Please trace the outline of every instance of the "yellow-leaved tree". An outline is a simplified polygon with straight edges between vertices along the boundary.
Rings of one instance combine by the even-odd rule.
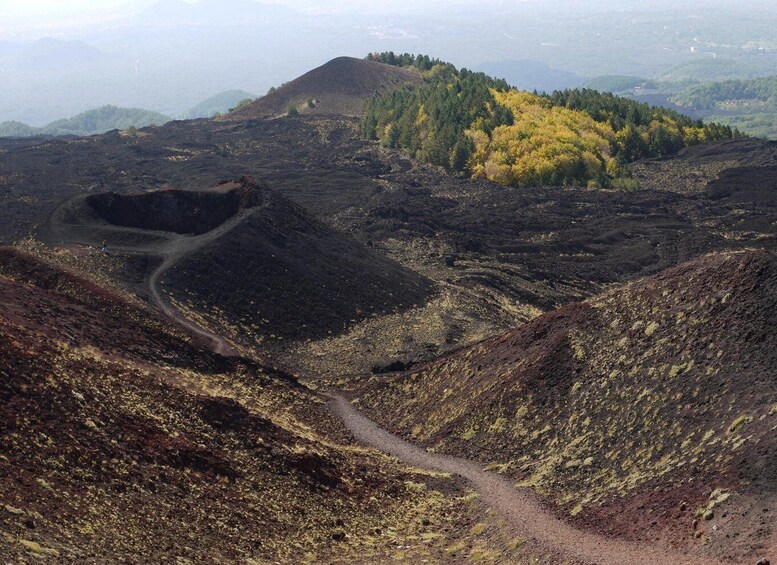
[[[586,113],[552,105],[548,99],[530,93],[513,90],[502,92],[492,90],[495,101],[511,110],[515,123],[497,127],[489,133],[476,121],[468,133],[475,147],[470,160],[470,169],[474,178],[484,178],[498,183],[519,186],[550,184],[594,185],[608,178],[608,173],[617,168],[611,153],[616,134],[608,124],[597,122]]]

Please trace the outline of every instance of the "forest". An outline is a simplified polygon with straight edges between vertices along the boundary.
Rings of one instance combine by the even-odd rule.
[[[161,125],[171,120],[171,118],[162,114],[148,110],[132,108],[122,108],[109,105],[84,112],[74,117],[55,121],[41,128],[36,128],[20,122],[5,122],[0,125],[0,137],[30,137],[40,135],[48,135],[55,136],[70,135],[85,136],[104,133],[114,129],[124,130],[131,127],[140,128],[152,125]]]
[[[697,84],[684,89],[672,97],[672,101],[678,105],[698,110],[726,109],[726,106],[755,104],[772,109],[777,109],[777,76],[771,76],[747,80],[730,80]]]
[[[455,173],[513,186],[556,185],[633,187],[628,178],[628,164],[639,159],[672,155],[687,145],[736,137],[740,133],[725,125],[703,123],[672,111],[589,89],[568,90],[542,95],[515,90],[504,81],[423,56],[388,52],[369,55],[369,59],[417,70],[425,79],[423,84],[371,99],[367,104],[363,124],[363,134],[387,147],[403,150],[419,160],[441,166]]]

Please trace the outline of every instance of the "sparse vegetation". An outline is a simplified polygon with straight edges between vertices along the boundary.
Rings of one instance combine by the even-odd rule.
[[[733,434],[739,431],[746,425],[752,421],[752,417],[745,415],[739,417],[733,421],[727,430],[729,434]]]
[[[451,544],[471,545],[475,510],[470,498],[445,476],[406,472],[382,455],[350,445],[343,445],[321,431],[338,429],[323,407],[296,379],[247,359],[227,359],[213,354],[124,292],[102,287],[82,277],[101,274],[94,261],[113,260],[101,254],[79,258],[80,277],[26,253],[4,248],[0,252],[0,364],[5,396],[14,400],[4,405],[0,433],[4,453],[0,457],[0,521],[3,531],[0,555],[10,562],[44,558],[60,560],[173,560],[183,555],[190,561],[328,562],[358,558],[379,562],[387,558],[416,561],[440,559]],[[195,503],[182,502],[181,491]],[[78,506],[65,502],[78,497]]]
[[[626,191],[634,191],[639,189],[640,187],[639,181],[635,179],[626,177],[617,177],[611,180],[611,186],[616,189]]]
[[[234,107],[229,109],[229,113],[230,112],[246,107],[254,101],[254,98],[244,98]]]
[[[567,306],[501,336],[489,339],[387,382],[381,387],[362,386],[361,406],[377,412],[396,429],[409,429],[423,413],[423,427],[416,439],[435,450],[476,458],[491,470],[505,473],[521,485],[545,494],[576,520],[599,523],[621,531],[659,526],[685,533],[695,516],[664,518],[688,498],[699,509],[695,519],[711,523],[724,512],[720,505],[743,504],[729,490],[717,489],[710,495],[709,486],[745,467],[764,493],[773,491],[768,485],[773,473],[759,471],[773,436],[772,423],[753,417],[750,408],[762,412],[762,394],[771,399],[775,392],[762,379],[774,339],[765,320],[749,313],[770,311],[777,278],[777,261],[763,251],[705,257],[662,274],[608,292],[584,304]],[[466,395],[442,395],[442,389],[467,390]],[[740,289],[759,288],[744,299]],[[471,433],[480,424],[485,433]],[[492,461],[511,461],[505,467]],[[736,527],[752,528],[753,522]]]

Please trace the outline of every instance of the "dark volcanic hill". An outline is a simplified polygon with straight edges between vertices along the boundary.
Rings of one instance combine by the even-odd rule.
[[[423,366],[417,370],[389,378],[372,377],[359,394],[361,404],[400,432],[437,450],[468,455],[542,493],[582,524],[634,539],[692,547],[740,562],[764,551],[775,539],[777,502],[777,257],[761,250],[709,255],[606,293],[587,302],[572,304],[540,317],[512,331]]]
[[[54,245],[91,245],[96,249],[106,241],[110,254],[124,266],[123,280],[128,283],[143,281],[138,291],[164,306],[163,292],[183,308],[246,339],[272,342],[283,339],[306,340],[338,334],[361,319],[398,312],[426,301],[436,289],[430,280],[404,267],[325,224],[262,183],[244,178],[199,191],[169,189],[136,193],[97,193],[70,199],[49,218],[45,239]]]
[[[386,561],[396,545],[412,549],[401,553],[414,561],[443,559],[443,549],[468,531],[466,512],[455,484],[402,470],[387,458],[348,446],[346,431],[316,396],[292,377],[243,358],[227,358],[211,353],[197,340],[133,299],[32,255],[0,247],[0,560],[9,563],[51,562],[62,563],[171,562],[228,563]],[[428,533],[441,542],[430,546],[413,540]],[[464,532],[450,529],[450,518],[464,519]]]
[[[421,77],[418,73],[405,69],[381,63],[348,57],[339,57],[305,74],[250,104],[229,114],[226,118],[239,120],[274,117],[285,114],[292,105],[304,113],[325,114],[334,114],[344,116],[361,116],[365,102],[375,94],[382,94],[396,90],[407,84],[421,82]],[[312,108],[306,103],[311,100],[316,102]]]

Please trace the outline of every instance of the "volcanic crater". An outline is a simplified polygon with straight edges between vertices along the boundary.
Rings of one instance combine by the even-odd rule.
[[[169,299],[198,309],[216,326],[225,321],[231,327],[243,326],[242,335],[250,335],[249,340],[306,339],[334,334],[366,317],[407,310],[425,302],[437,289],[432,281],[369,248],[344,232],[331,228],[265,184],[246,176],[202,190],[163,189],[137,193],[108,192],[75,197],[64,203],[48,219],[44,240],[53,245],[106,247],[109,255],[118,258],[123,270],[113,274],[175,318],[183,319]],[[202,333],[202,324],[188,326],[196,333]]]
[[[243,210],[261,205],[263,199],[255,184],[245,178],[239,181],[225,183],[208,190],[196,191],[169,189],[138,193],[123,194],[114,192],[96,194],[86,197],[85,203],[95,211],[100,218],[111,224],[125,227],[159,231],[168,231],[183,235],[188,234],[201,235],[216,228]]]

